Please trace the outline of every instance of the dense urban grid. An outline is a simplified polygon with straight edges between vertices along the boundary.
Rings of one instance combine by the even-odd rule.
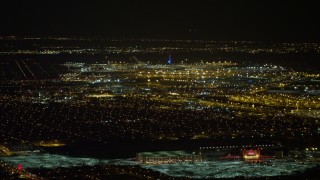
[[[302,71],[300,64],[288,64],[291,58],[307,57],[311,59],[320,57],[320,43],[266,43],[246,41],[227,41],[131,39],[59,38],[1,36],[0,41],[0,137],[0,147],[1,173],[9,175],[16,171],[16,175],[36,179],[49,178],[55,176],[59,178],[139,178],[180,178],[184,177],[202,178],[200,170],[207,171],[206,166],[214,166],[203,150],[222,151],[231,152],[222,156],[226,159],[239,159],[240,149],[252,147],[259,150],[242,151],[244,159],[254,153],[260,160],[260,147],[264,147],[270,156],[263,162],[265,166],[280,165],[286,170],[286,159],[272,161],[275,152],[284,152],[286,157],[292,162],[299,161],[305,163],[303,167],[295,164],[290,165],[293,169],[279,172],[270,176],[283,176],[289,177],[301,168],[300,177],[308,176],[301,171],[306,170],[315,173],[311,167],[319,168],[320,100],[320,72],[306,58],[306,63],[301,63],[306,70]],[[147,143],[139,149],[133,148],[129,154],[152,150],[174,150],[181,148],[193,152],[175,155],[171,152],[162,153],[159,157],[151,154],[144,159],[142,164],[182,162],[196,163],[199,172],[191,172],[162,171],[168,167],[148,165],[140,165],[138,160],[131,165],[126,162],[92,164],[92,166],[70,167],[30,167],[22,171],[13,170],[19,162],[7,163],[18,154],[51,152],[56,146],[59,152],[70,153],[85,146],[122,148],[123,154],[128,153],[126,143],[129,148],[137,143]],[[234,172],[232,176],[208,174],[204,177],[221,177],[226,178],[242,176],[240,172]],[[157,143],[169,144],[168,149],[158,148]],[[225,167],[235,166],[226,162]],[[260,171],[274,171],[269,168]],[[245,169],[248,165],[240,165]],[[253,176],[268,176],[257,174]]]

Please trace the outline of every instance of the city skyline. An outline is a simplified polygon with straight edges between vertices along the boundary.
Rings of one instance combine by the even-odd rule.
[[[320,170],[320,30],[317,24],[319,17],[316,2],[286,0],[278,1],[255,0],[167,1],[133,1],[125,0],[113,1],[39,0],[19,1],[12,0],[1,3],[0,19],[0,177],[7,179],[169,179],[213,179],[218,178],[239,179],[318,179]]]

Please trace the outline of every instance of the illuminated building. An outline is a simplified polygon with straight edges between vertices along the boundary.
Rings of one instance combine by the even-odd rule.
[[[168,61],[167,61],[170,66],[172,64],[172,60],[171,53],[169,53]]]
[[[260,149],[258,146],[258,148],[254,150],[253,149],[247,150],[245,147],[242,152],[242,156],[245,161],[252,162],[260,162],[261,160]]]
[[[157,152],[144,152],[138,153],[136,157],[137,161],[139,161],[144,164],[170,164],[180,162],[191,162],[200,161],[202,160],[201,155],[191,154],[184,151],[159,151]]]

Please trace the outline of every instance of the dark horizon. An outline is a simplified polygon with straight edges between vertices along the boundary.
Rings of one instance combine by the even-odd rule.
[[[0,35],[41,36],[77,36],[94,37],[117,38],[155,38],[180,39],[236,40],[277,41],[320,42],[319,29],[316,22],[319,17],[316,10],[315,2],[291,1],[287,0],[279,2],[275,1],[217,1],[185,2],[179,1],[171,2],[167,1],[155,2],[142,1],[130,2],[131,1],[112,2],[94,1],[96,2],[58,1],[48,1],[44,2],[34,0],[26,2],[16,1],[5,2],[0,13],[2,30],[0,31]]]

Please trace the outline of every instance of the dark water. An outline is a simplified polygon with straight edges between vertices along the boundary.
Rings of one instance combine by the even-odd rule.
[[[135,157],[137,152],[156,151],[166,151],[183,150],[189,152],[194,152],[199,153],[200,147],[221,146],[248,146],[254,147],[257,145],[272,145],[271,149],[263,149],[265,155],[273,155],[274,150],[282,150],[286,153],[291,150],[298,148],[299,149],[303,149],[306,147],[315,147],[319,146],[318,136],[307,138],[285,138],[267,137],[263,138],[259,137],[253,137],[233,138],[226,138],[220,137],[204,139],[191,139],[169,140],[134,140],[136,141],[121,139],[123,140],[114,140],[106,144],[96,144],[89,142],[81,142],[70,144],[64,147],[44,148],[47,152],[80,157],[105,158],[130,158]],[[234,149],[233,152],[240,152],[241,148],[237,149]]]
[[[84,142],[75,144],[71,144],[64,147],[44,148],[48,152],[68,155],[73,156],[85,157],[108,158],[130,158],[135,157],[137,152],[154,151],[165,151],[184,150],[190,152],[199,152],[199,147],[216,146],[245,145],[266,144],[272,144],[274,141],[267,139],[253,139],[251,138],[235,139],[213,138],[211,139],[200,139],[194,140],[190,139],[182,140],[160,140],[154,141],[148,140],[132,141],[120,140],[116,142],[111,142],[107,144],[95,144],[88,142]]]

